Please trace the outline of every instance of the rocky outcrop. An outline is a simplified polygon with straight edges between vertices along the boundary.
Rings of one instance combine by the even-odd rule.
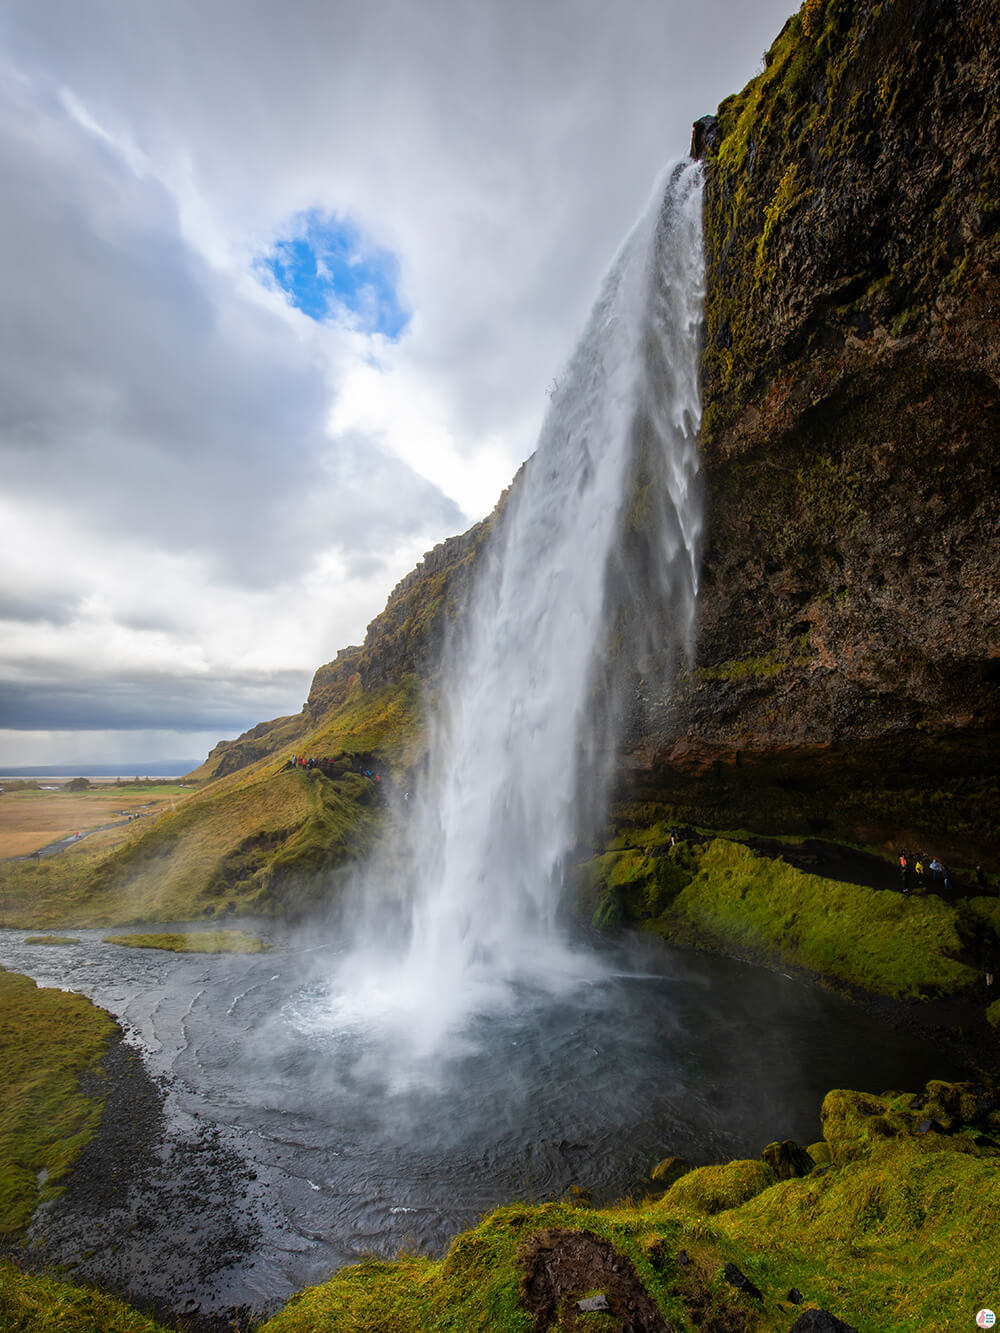
[[[299,714],[282,717],[258,724],[232,741],[222,740],[214,747],[203,765],[188,776],[200,780],[223,778],[292,746],[327,715],[343,705],[358,669],[361,648],[352,646],[339,651],[334,661],[321,667],[315,672],[308,697]]]
[[[434,547],[394,589],[383,612],[369,625],[358,666],[363,688],[372,689],[399,682],[406,674],[415,672],[426,679],[436,677],[447,637],[447,627],[458,619],[470,587],[473,572],[496,515],[494,510],[494,515],[478,523],[464,534],[450,538]]]

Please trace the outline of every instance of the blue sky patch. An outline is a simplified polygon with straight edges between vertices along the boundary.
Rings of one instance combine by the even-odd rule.
[[[372,244],[354,223],[344,218],[311,210],[294,218],[288,239],[280,239],[259,264],[275,280],[292,305],[316,321],[340,320],[365,333],[382,335],[395,342],[409,324],[409,313],[401,307],[398,294],[399,265],[395,255]]]

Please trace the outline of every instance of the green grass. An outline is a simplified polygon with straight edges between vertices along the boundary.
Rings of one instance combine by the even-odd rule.
[[[80,942],[78,938],[67,936],[53,935],[27,937],[24,941],[24,945],[45,945],[58,946],[76,944]]]
[[[697,872],[660,919],[648,927],[665,937],[693,944],[724,945],[750,956],[805,968],[823,977],[898,999],[920,999],[970,988],[979,980],[975,969],[955,959],[963,947],[957,910],[936,897],[906,898],[899,894],[830,880],[754,854],[740,845],[716,838],[700,855]]]
[[[112,1297],[90,1288],[76,1287],[54,1278],[23,1273],[6,1260],[0,1258],[0,1329],[5,1333],[168,1333],[162,1326]]]
[[[266,951],[270,947],[265,941],[237,930],[220,930],[188,933],[139,934],[106,936],[102,942],[111,944],[139,948],[150,948],[174,952],[251,954]]]
[[[25,1229],[38,1203],[54,1197],[80,1151],[98,1127],[102,1107],[101,1099],[82,1090],[81,1076],[98,1074],[115,1028],[112,1018],[80,995],[36,986],[29,978],[0,970],[0,1142],[0,1238],[18,1236]]]

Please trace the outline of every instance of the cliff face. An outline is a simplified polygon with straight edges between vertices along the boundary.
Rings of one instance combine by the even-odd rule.
[[[680,791],[686,774],[717,781],[708,804],[737,817],[784,819],[796,800],[811,822],[882,835],[935,823],[960,840],[972,835],[969,818],[943,802],[919,811],[933,793],[964,783],[951,805],[975,806],[994,796],[1000,642],[997,446],[1000,436],[1000,332],[998,104],[1000,6],[993,0],[930,1],[808,0],[768,52],[763,73],[696,128],[695,142],[706,157],[705,229],[708,267],[702,444],[708,515],[695,664],[673,702],[661,697],[632,730],[628,750],[645,794]]]

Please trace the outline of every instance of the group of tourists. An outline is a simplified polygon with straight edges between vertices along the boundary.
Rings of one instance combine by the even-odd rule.
[[[380,789],[383,783],[383,775],[377,766],[374,756],[367,754],[352,754],[343,750],[333,757],[325,756],[317,758],[313,756],[294,755],[280,768],[282,772],[297,769],[309,771],[317,770],[331,780],[336,781],[351,772],[367,777]]]
[[[942,890],[946,893],[952,892],[954,885],[953,872],[935,856],[929,860],[921,854],[913,857],[906,851],[901,851],[898,857],[898,863],[902,893],[908,896],[913,888],[923,889],[928,888]],[[990,891],[986,875],[981,865],[977,865],[974,870],[976,889],[982,895]],[[1000,894],[1000,880],[996,890]]]
[[[908,897],[914,887],[921,889],[928,887],[950,893],[953,887],[951,870],[935,856],[928,861],[922,853],[913,858],[906,850],[900,852],[898,862],[902,893]],[[977,866],[977,875],[982,877],[982,868]],[[985,882],[984,877],[981,882],[984,887]]]

